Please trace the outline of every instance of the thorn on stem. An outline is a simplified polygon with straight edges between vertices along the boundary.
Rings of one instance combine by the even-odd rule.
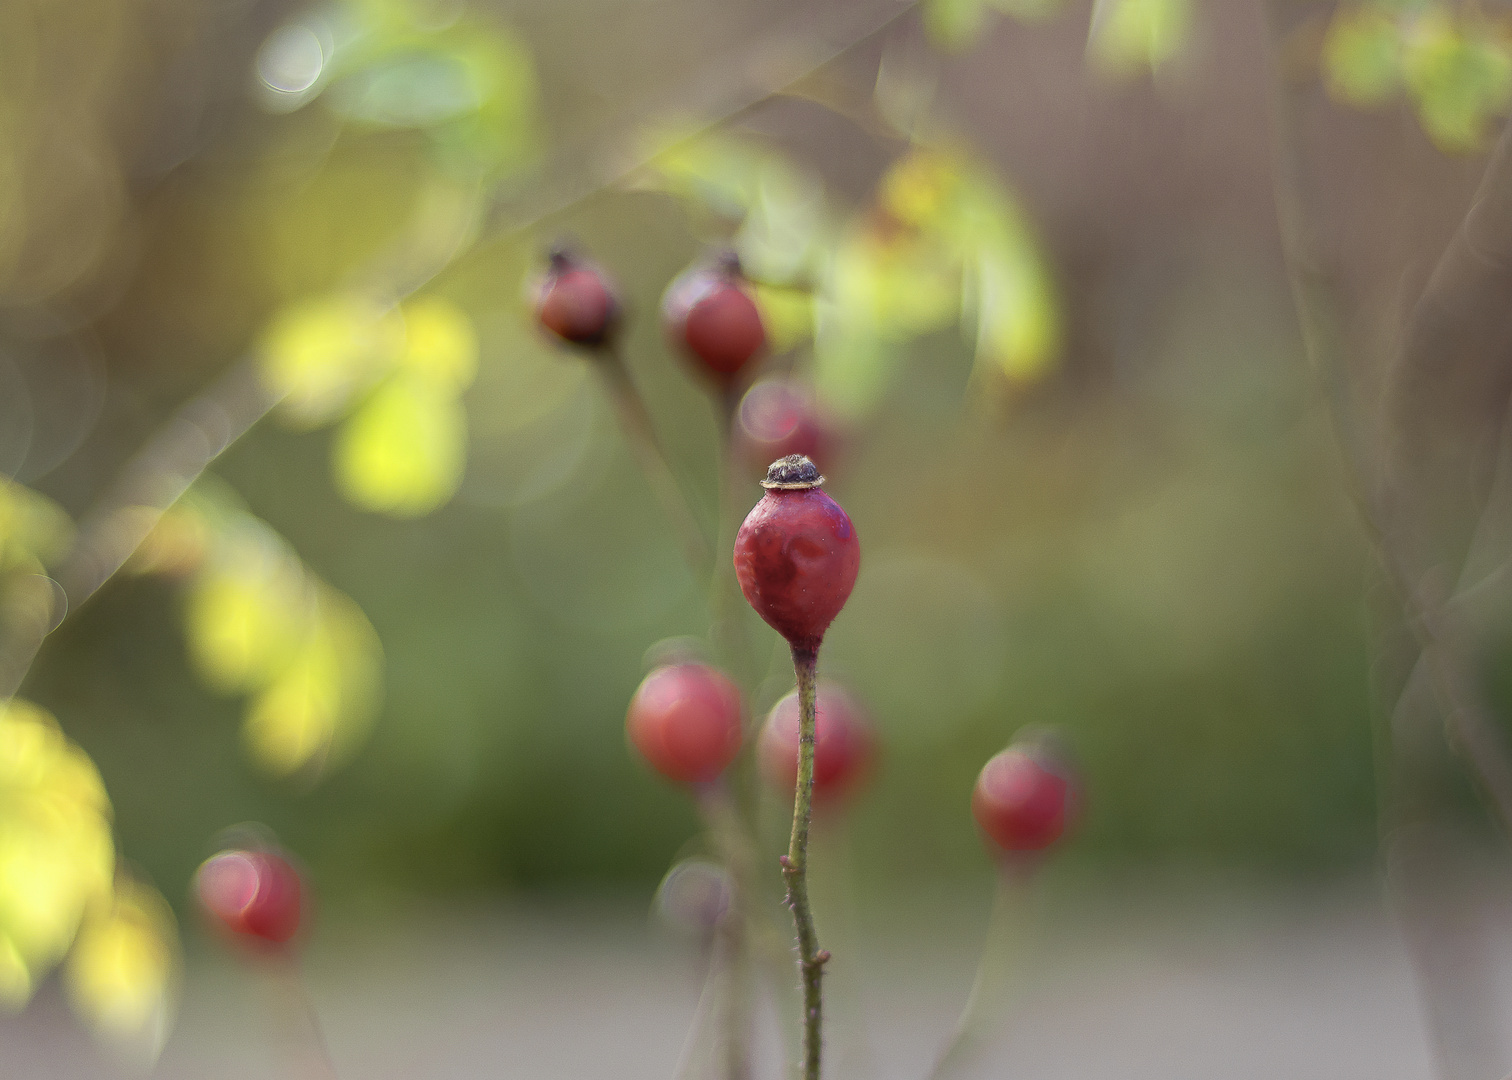
[[[831,959],[831,953],[826,949],[820,949],[814,957],[814,965],[821,966],[826,963]]]

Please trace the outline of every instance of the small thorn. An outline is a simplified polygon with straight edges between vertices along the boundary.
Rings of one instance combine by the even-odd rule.
[[[791,869],[789,857],[786,854],[779,856],[779,860],[781,867],[785,870]]]

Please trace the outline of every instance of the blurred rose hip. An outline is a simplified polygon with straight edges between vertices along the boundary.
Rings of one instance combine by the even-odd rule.
[[[835,441],[834,434],[807,389],[788,379],[766,379],[756,383],[747,391],[738,408],[735,429],[736,449],[741,459],[753,467],[765,467],[767,463],[787,456],[800,455],[813,460],[819,468],[833,467],[830,463]]]
[[[656,668],[645,679],[632,697],[625,726],[630,743],[660,775],[680,783],[703,783],[717,778],[737,756],[742,743],[742,707],[739,691],[727,677],[714,668],[699,663],[682,663]]]
[[[985,836],[1000,849],[1010,853],[1041,851],[1062,838],[1076,813],[1077,793],[1068,767],[1045,747],[1028,743],[1011,746],[990,759],[979,774],[972,796],[972,813]]]
[[[669,339],[717,382],[725,386],[735,382],[743,370],[762,352],[767,340],[763,322],[736,260],[731,254],[712,265],[696,267],[674,280],[665,293],[662,308],[664,325]]]
[[[876,735],[869,720],[851,696],[834,683],[824,682],[817,687],[813,795],[816,802],[835,802],[853,791],[868,773],[876,755]],[[779,701],[770,712],[758,740],[758,759],[764,776],[776,791],[791,798],[797,781],[800,725],[800,703],[796,690]]]
[[[615,291],[605,273],[593,264],[575,255],[564,247],[558,246],[551,251],[548,270],[535,290],[534,306],[536,319],[545,329],[568,343],[591,347],[604,344],[617,328],[621,308]]]
[[[305,906],[304,889],[299,871],[284,857],[274,852],[235,849],[219,852],[201,865],[196,875],[196,891],[201,907],[227,931],[237,937],[281,945],[291,940],[299,930]]]

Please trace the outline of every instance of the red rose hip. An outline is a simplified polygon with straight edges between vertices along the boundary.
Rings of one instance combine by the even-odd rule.
[[[736,757],[742,744],[742,708],[740,694],[732,682],[718,670],[699,663],[683,663],[656,668],[648,675],[632,697],[625,726],[630,743],[655,770],[670,780],[683,783],[702,783],[715,780]]]
[[[217,853],[200,866],[194,883],[200,904],[225,930],[238,937],[280,946],[291,940],[299,929],[304,906],[304,890],[298,870],[286,859],[275,852],[234,849]]]
[[[746,392],[736,412],[735,438],[741,458],[754,467],[762,467],[775,459],[792,455],[802,455],[823,466],[831,452],[832,433],[807,390],[789,380],[773,378],[759,381]]]
[[[825,632],[850,595],[860,567],[860,547],[853,524],[843,509],[818,488],[824,479],[810,460],[795,454],[773,463],[763,484],[767,491],[742,524],[734,545],[734,563],[741,590],[752,607],[798,651],[817,651]]]
[[[866,775],[876,755],[876,736],[868,719],[850,695],[832,683],[820,683],[816,693],[816,725],[814,755],[813,799],[817,802],[833,802],[850,793]],[[774,789],[790,798],[797,783],[800,728],[800,702],[796,691],[781,699],[772,709],[759,737],[757,752],[762,773]]]
[[[972,813],[984,834],[997,848],[1010,853],[1036,852],[1049,847],[1063,836],[1075,813],[1076,792],[1066,766],[1041,746],[1024,744],[1011,746],[990,759],[979,774],[972,796]]]
[[[552,249],[548,271],[536,289],[535,312],[537,320],[544,328],[568,343],[595,348],[605,343],[617,328],[621,307],[607,277],[600,269],[560,246]]]
[[[737,260],[731,254],[713,266],[694,268],[673,281],[663,297],[663,319],[668,337],[719,383],[730,385],[766,345],[766,334],[760,313],[747,288]]]

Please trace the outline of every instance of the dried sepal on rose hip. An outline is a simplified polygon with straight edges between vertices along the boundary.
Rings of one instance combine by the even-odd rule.
[[[690,784],[707,783],[717,778],[738,755],[742,742],[742,704],[739,690],[723,673],[705,664],[685,662],[655,668],[643,681],[630,702],[626,722],[627,740],[655,771],[672,781]]]
[[[848,692],[827,680],[817,685],[813,796],[815,803],[836,804],[849,795],[865,780],[876,758],[877,742],[874,728],[865,713]],[[763,776],[776,792],[791,799],[797,782],[800,727],[800,703],[796,690],[779,701],[770,712],[758,738],[757,755]]]
[[[696,266],[674,280],[664,294],[662,306],[663,323],[669,339],[720,386],[730,386],[765,349],[767,337],[763,321],[736,256],[728,252],[710,264]]]
[[[1070,765],[1049,740],[1036,738],[1017,741],[988,761],[979,774],[972,796],[972,813],[987,842],[1004,853],[1015,855],[1044,851],[1061,839],[1074,821],[1079,808],[1079,790]]]
[[[855,528],[845,511],[820,489],[823,478],[808,457],[793,455],[773,462],[762,485],[767,490],[740,527],[734,546],[734,563],[739,584],[748,603],[797,650],[816,653],[825,633],[848,599],[859,572],[860,550]]]
[[[622,309],[615,287],[602,269],[560,243],[551,249],[547,270],[532,290],[535,319],[543,328],[565,342],[587,348],[598,348],[610,343],[619,326]]]
[[[253,944],[275,947],[286,946],[300,930],[307,908],[306,890],[299,870],[283,855],[273,850],[229,849],[214,854],[200,866],[195,876],[195,893],[201,908],[224,931],[234,938]]]

